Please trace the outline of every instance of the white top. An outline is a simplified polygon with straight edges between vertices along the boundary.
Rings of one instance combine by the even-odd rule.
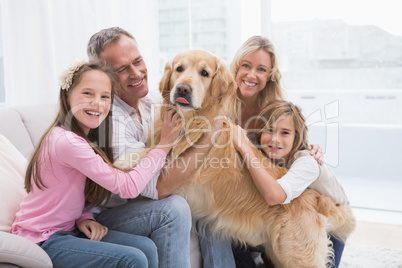
[[[348,202],[346,195],[343,188],[337,180],[332,170],[328,166],[324,164],[321,167],[314,158],[310,155],[308,150],[298,151],[293,158],[293,160],[288,166],[288,172],[281,178],[277,180],[285,192],[287,196],[285,200],[282,204],[290,203],[291,201],[301,195],[303,191],[307,188],[313,189],[321,194],[329,197],[337,204],[347,204]]]
[[[115,161],[120,156],[130,153],[140,151],[146,148],[146,143],[150,129],[153,125],[154,120],[159,111],[161,104],[161,98],[159,94],[150,93],[139,100],[139,110],[141,115],[142,123],[139,121],[137,111],[117,96],[115,96],[112,108],[113,128],[112,142],[113,150],[113,157]],[[158,171],[141,193],[141,195],[153,199],[158,199],[158,193],[156,188],[156,184],[161,171]],[[121,199],[118,195],[113,195],[107,206],[108,208],[117,206],[126,203],[127,199]]]

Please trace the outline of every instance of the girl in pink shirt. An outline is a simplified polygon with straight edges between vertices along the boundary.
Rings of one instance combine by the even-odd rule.
[[[171,110],[164,115],[161,140],[157,147],[149,152],[146,158],[135,168],[127,172],[115,168],[111,163],[112,155],[110,144],[111,122],[109,110],[113,99],[113,91],[116,84],[114,75],[108,67],[98,62],[81,62],[71,66],[61,77],[60,100],[60,109],[55,120],[43,136],[28,165],[25,181],[26,194],[10,232],[25,237],[42,247],[50,257],[54,267],[158,267],[158,262],[156,246],[149,238],[110,230],[96,222],[86,207],[100,205],[109,198],[111,192],[119,195],[124,198],[136,198],[153,176],[164,166],[166,155],[170,150],[173,142],[180,132],[175,126],[178,115]]]

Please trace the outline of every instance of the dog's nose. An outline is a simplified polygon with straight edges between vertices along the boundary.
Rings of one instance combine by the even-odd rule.
[[[177,91],[179,95],[185,95],[192,92],[192,88],[187,84],[181,83],[177,85]]]

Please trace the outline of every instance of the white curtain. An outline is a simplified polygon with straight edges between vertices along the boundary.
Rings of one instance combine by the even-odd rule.
[[[58,102],[58,76],[74,59],[86,59],[86,48],[89,38],[96,32],[102,29],[114,26],[122,27],[134,35],[139,44],[141,52],[147,64],[149,75],[149,83],[153,88],[157,83],[159,72],[158,17],[157,0],[146,1],[140,0],[1,0],[2,37],[4,60],[4,78],[6,106],[53,103]]]

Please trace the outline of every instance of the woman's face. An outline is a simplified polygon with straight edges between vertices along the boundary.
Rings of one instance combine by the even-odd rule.
[[[265,51],[260,49],[249,53],[244,56],[240,62],[240,65],[235,78],[237,84],[239,88],[241,94],[240,99],[249,99],[257,96],[260,91],[264,89],[269,79],[270,74],[272,67],[270,54]]]
[[[97,128],[107,116],[109,112],[111,103],[111,95],[112,87],[110,79],[106,74],[98,70],[91,70],[83,74],[80,82],[70,90],[72,90],[68,99],[70,105],[71,111],[85,133],[88,134],[90,129]]]

